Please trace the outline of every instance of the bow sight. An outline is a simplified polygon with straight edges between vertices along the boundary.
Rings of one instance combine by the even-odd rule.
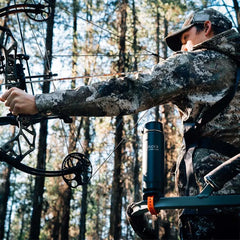
[[[62,165],[62,169],[58,171],[47,171],[43,169],[38,169],[27,166],[21,162],[26,156],[32,152],[35,148],[36,133],[34,128],[34,124],[39,123],[44,120],[59,118],[64,120],[66,123],[70,123],[71,119],[67,116],[43,116],[39,115],[29,116],[19,115],[21,116],[13,116],[11,113],[4,117],[0,117],[0,126],[9,125],[9,124],[18,127],[18,132],[12,138],[0,147],[0,161],[6,162],[16,168],[29,174],[48,177],[63,176],[64,181],[71,187],[75,188],[79,185],[87,184],[90,180],[92,175],[92,167],[91,163],[87,158],[87,157],[80,153],[71,153],[64,158]],[[4,78],[5,83],[3,84],[7,88],[16,87],[26,91],[26,86],[23,62],[30,58],[26,55],[17,53],[17,43],[9,28],[0,26],[0,73]],[[24,4],[18,4],[0,9],[0,17],[20,12],[25,12],[28,17],[36,21],[44,21],[49,18],[51,11],[51,7],[47,1],[44,1],[44,4],[29,4],[27,0]]]

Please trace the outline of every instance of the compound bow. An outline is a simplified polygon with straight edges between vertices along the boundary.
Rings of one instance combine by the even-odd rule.
[[[34,124],[39,123],[43,120],[57,118],[63,119],[66,122],[70,123],[71,121],[70,117],[52,116],[45,116],[37,115],[31,116],[23,115],[15,116],[10,113],[8,115],[0,118],[0,126],[9,125],[9,124],[18,127],[18,133],[13,138],[9,140],[0,147],[0,160],[5,162],[22,171],[33,175],[49,177],[62,176],[65,182],[71,187],[76,187],[79,185],[87,184],[91,178],[92,174],[92,165],[85,155],[76,152],[68,154],[63,161],[61,170],[55,171],[47,171],[43,169],[32,168],[26,165],[21,162],[25,157],[35,149],[36,132],[34,128]],[[6,88],[17,87],[23,90],[26,90],[25,74],[24,73],[23,61],[26,61],[30,58],[24,54],[18,54],[17,49],[17,43],[9,28],[0,26],[0,75],[4,76],[5,83],[4,84]],[[31,19],[37,21],[46,21],[49,17],[51,13],[51,6],[47,0],[42,3],[34,4],[29,4],[27,0],[24,4],[17,4],[0,9],[0,17],[6,16],[20,12],[24,12]]]

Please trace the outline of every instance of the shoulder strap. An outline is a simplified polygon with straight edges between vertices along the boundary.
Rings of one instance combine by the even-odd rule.
[[[239,81],[240,81],[240,68],[238,68],[237,71],[237,75],[235,85],[230,88],[228,94],[223,97],[222,99],[217,102],[209,109],[204,113],[200,121],[197,125],[200,127],[209,122],[216,116],[226,107],[227,107],[230,102],[233,98],[237,89]]]
[[[195,125],[188,130],[184,135],[185,140],[187,144],[192,142],[195,138],[195,141],[198,134],[198,133],[202,126],[209,122],[215,117],[225,108],[226,108],[233,98],[237,89],[239,81],[240,81],[240,66],[237,70],[237,75],[235,85],[230,88],[228,93],[221,99],[210,107],[207,111],[204,112],[202,117],[199,121],[195,123]]]

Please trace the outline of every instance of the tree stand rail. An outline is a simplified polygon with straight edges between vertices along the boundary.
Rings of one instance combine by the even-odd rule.
[[[154,207],[157,212],[158,212],[162,209],[181,209],[186,208],[217,207],[229,207],[240,206],[240,195],[219,195],[213,196],[206,194],[209,193],[213,188],[209,185],[211,184],[208,184],[199,195],[194,196],[172,197],[161,197],[154,203]],[[149,211],[148,203],[146,200],[133,204],[132,207],[132,215],[135,216],[143,214]]]

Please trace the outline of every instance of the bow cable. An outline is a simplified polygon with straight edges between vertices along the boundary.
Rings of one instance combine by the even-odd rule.
[[[16,13],[18,25],[21,39],[22,47],[23,51],[25,56],[27,56],[26,52],[26,48],[25,47],[23,35],[22,30],[21,24],[20,23],[19,16],[18,12]],[[32,93],[34,96],[34,91],[33,86],[31,82],[31,78],[30,69],[28,62],[28,61],[29,60],[25,59],[26,64],[29,77],[30,77],[30,84]],[[14,0],[14,4],[16,5],[16,0]],[[25,90],[27,93],[27,88]]]
[[[128,137],[123,137],[125,138],[122,138],[120,142],[118,144],[108,155],[105,159],[97,168],[92,175],[92,179],[96,174],[102,167],[110,158],[111,156],[120,146],[127,138]],[[145,116],[149,111],[149,110],[150,109],[146,110],[143,114],[138,120],[135,124],[130,130],[132,130],[137,127],[140,122]],[[117,129],[119,126],[118,124]]]

